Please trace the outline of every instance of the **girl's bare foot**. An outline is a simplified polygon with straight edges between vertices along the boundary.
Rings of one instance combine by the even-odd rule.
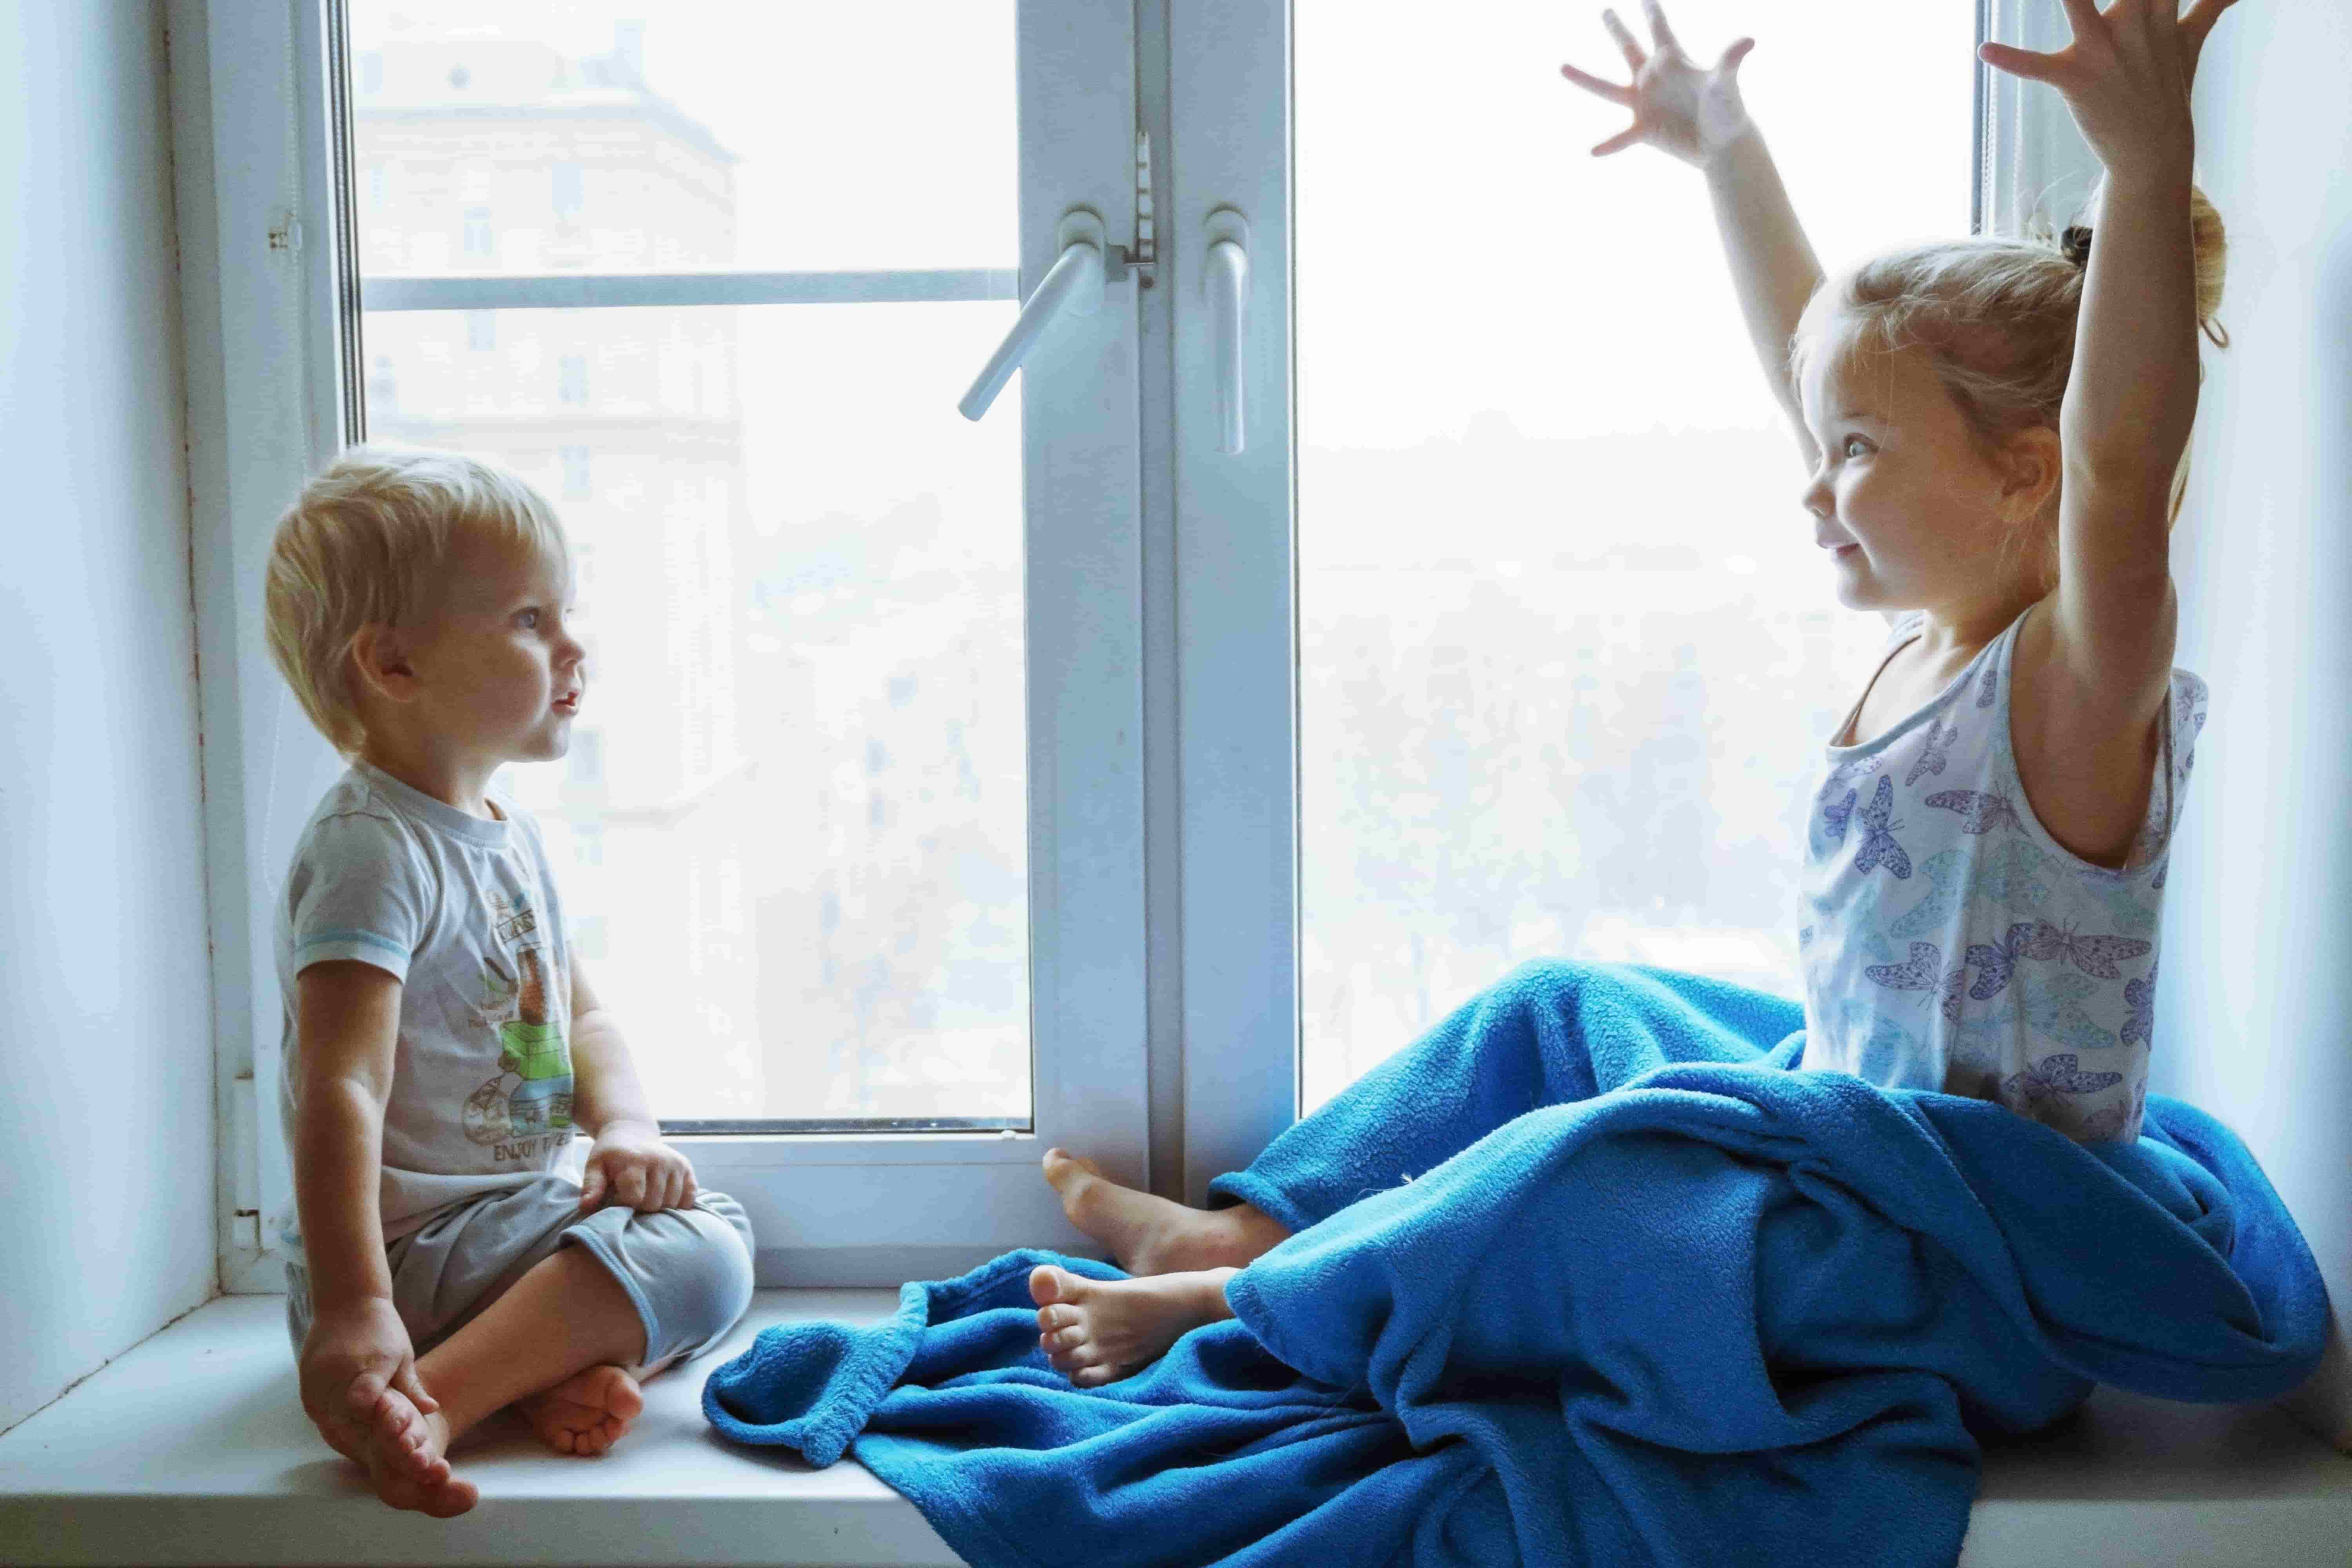
[[[450,1439],[447,1418],[438,1411],[427,1415],[398,1390],[385,1386],[370,1413],[369,1441],[365,1460],[371,1482],[380,1499],[394,1508],[425,1512],[444,1519],[468,1511],[478,1500],[478,1488],[454,1477],[445,1455]]]
[[[1071,1224],[1108,1247],[1130,1275],[1146,1276],[1245,1266],[1289,1235],[1277,1222],[1248,1204],[1214,1211],[1198,1210],[1109,1181],[1094,1163],[1053,1147],[1043,1157],[1045,1177],[1056,1190]]]
[[[590,1367],[551,1388],[517,1402],[515,1407],[541,1439],[556,1453],[586,1457],[602,1454],[624,1435],[645,1405],[638,1383],[621,1365],[607,1363]]]
[[[1088,1279],[1047,1264],[1034,1268],[1029,1279],[1033,1298],[1039,1305],[1040,1342],[1051,1363],[1078,1386],[1098,1386],[1156,1359],[1189,1330],[1233,1316],[1223,1298],[1223,1285],[1238,1269],[1226,1268],[1111,1281]]]

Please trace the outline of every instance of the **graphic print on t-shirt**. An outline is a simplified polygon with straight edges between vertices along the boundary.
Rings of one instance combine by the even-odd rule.
[[[500,1049],[499,1076],[485,1082],[467,1099],[463,1114],[466,1135],[475,1144],[492,1147],[496,1159],[536,1160],[552,1144],[567,1143],[572,1136],[572,1068],[563,1023],[549,995],[550,981],[535,913],[519,892],[511,900],[496,891],[489,894],[492,930],[501,942],[513,946],[514,973],[504,972],[496,954],[485,955],[483,1018],[495,1023]]]

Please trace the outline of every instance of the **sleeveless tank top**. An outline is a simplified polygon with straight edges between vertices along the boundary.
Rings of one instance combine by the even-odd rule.
[[[1880,1087],[1929,1089],[1995,1101],[2083,1142],[2137,1138],[2152,1040],[2161,900],[2173,832],[2206,710],[2206,687],[2194,674],[2175,668],[2159,732],[2147,814],[2123,868],[2100,868],[2058,845],[2027,802],[2011,746],[2011,671],[2021,615],[1934,699],[1867,743],[1827,746],[1825,773],[1811,802],[1803,877],[1804,915],[1799,939],[1808,1032],[1801,1066],[1851,1073]],[[1894,626],[1885,659],[1919,635],[1916,613]],[[1850,736],[1860,700],[1836,734]]]

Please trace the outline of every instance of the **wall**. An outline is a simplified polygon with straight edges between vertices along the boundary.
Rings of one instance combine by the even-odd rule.
[[[2210,1108],[2245,1136],[2301,1223],[2327,1278],[2340,1329],[2352,1322],[2352,190],[2342,171],[2352,164],[2352,15],[2339,5],[2242,6],[2222,17],[2199,76],[2200,180],[2231,226],[2231,272],[2221,314],[2234,346],[2209,351],[2190,487],[2173,554],[2184,605],[2179,662],[2208,679],[2214,699],[2169,889],[2155,1086]],[[2312,1404],[2340,1446],[2352,1446],[2352,1384],[2339,1354]]]
[[[0,234],[0,1430],[212,1293],[215,1280],[213,1082],[170,141],[162,11],[145,0],[5,0],[0,16],[0,212],[16,213]]]

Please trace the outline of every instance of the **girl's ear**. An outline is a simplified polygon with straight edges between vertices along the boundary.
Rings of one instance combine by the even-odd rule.
[[[406,642],[394,627],[380,623],[364,626],[352,639],[350,655],[361,689],[373,691],[392,701],[404,702],[415,700],[418,682]]]
[[[2003,450],[2001,500],[2005,521],[2021,522],[2041,517],[2057,495],[2063,476],[2063,447],[2057,431],[2045,426],[2034,426],[2011,437]]]

